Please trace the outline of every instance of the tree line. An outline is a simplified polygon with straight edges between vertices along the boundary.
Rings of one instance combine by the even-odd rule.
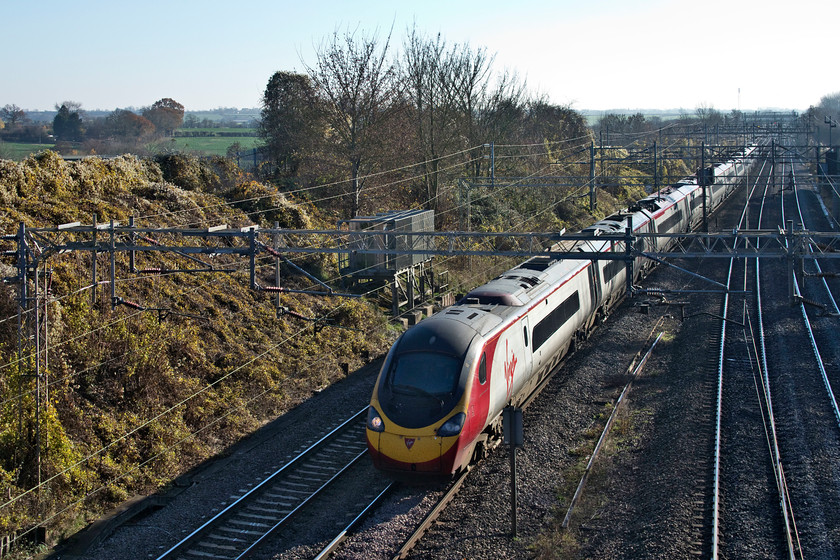
[[[274,182],[296,188],[330,184],[318,193],[321,200],[334,200],[334,211],[347,216],[380,210],[385,197],[391,203],[445,210],[451,203],[451,190],[444,192],[443,185],[451,186],[457,177],[474,177],[496,173],[525,175],[536,172],[549,173],[548,167],[566,150],[589,144],[592,134],[583,116],[570,108],[551,104],[548,100],[529,91],[524,80],[510,70],[496,71],[492,54],[468,44],[450,44],[439,35],[429,37],[412,28],[399,52],[390,37],[356,31],[335,32],[318,46],[313,64],[304,63],[305,73],[278,71],[271,76],[263,94],[260,129]]]
[[[46,125],[29,121],[25,112],[16,105],[8,104],[0,109],[0,118],[4,124],[0,132],[0,139],[22,142],[42,142],[53,139],[57,145],[64,143],[84,144],[85,151],[100,151],[103,146],[116,146],[122,149],[129,148],[162,136],[170,136],[184,124],[184,106],[171,98],[163,98],[137,112],[124,109],[117,109],[104,117],[94,118],[87,118],[81,104],[74,101],[66,101],[56,105],[57,112],[50,128]]]
[[[823,96],[818,104],[809,108],[804,117],[817,128],[817,137],[821,143],[836,145],[840,144],[840,128],[837,126],[840,121],[840,91]]]

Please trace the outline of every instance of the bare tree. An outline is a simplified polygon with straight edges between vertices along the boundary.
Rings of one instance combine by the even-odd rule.
[[[433,39],[419,36],[416,27],[410,30],[404,49],[401,71],[404,88],[412,107],[411,118],[414,128],[416,156],[423,174],[422,178],[425,198],[424,205],[432,210],[438,207],[441,156],[461,148],[461,136],[457,126],[459,119],[451,88],[447,86],[455,79],[450,74],[453,68],[451,61],[446,55],[445,42],[439,34]]]
[[[5,123],[11,127],[24,123],[27,119],[25,111],[16,105],[14,104],[8,104],[0,109],[0,115]]]
[[[445,85],[459,112],[461,131],[470,146],[477,146],[485,143],[486,138],[482,136],[479,124],[479,112],[487,96],[491,74],[491,66],[495,57],[488,55],[486,49],[482,48],[473,51],[468,44],[454,46],[448,56],[449,69],[446,74],[447,80]],[[478,159],[472,163],[472,174],[476,176],[480,175],[482,160]]]
[[[698,119],[704,124],[708,126],[712,126],[722,124],[724,120],[722,113],[714,108],[714,106],[708,104],[702,103],[696,107],[695,112]]]
[[[505,71],[496,77],[493,87],[487,91],[486,95],[479,99],[478,124],[478,129],[484,141],[493,141],[497,143],[513,143],[520,140],[522,126],[525,122],[527,99],[525,86],[516,73]]]
[[[335,32],[329,41],[321,44],[317,50],[317,61],[313,67],[306,66],[324,108],[326,122],[333,137],[334,147],[341,162],[349,167],[349,179],[352,197],[350,216],[357,214],[360,204],[360,197],[365,184],[364,176],[372,170],[378,152],[382,151],[382,133],[385,129],[397,96],[395,68],[388,58],[390,33],[384,42],[380,42],[375,34],[369,37],[354,31],[347,31],[342,34]]]
[[[832,114],[836,117],[840,117],[840,91],[823,96],[820,100],[819,107],[825,111]]]

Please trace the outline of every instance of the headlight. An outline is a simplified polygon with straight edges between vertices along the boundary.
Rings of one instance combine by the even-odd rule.
[[[379,414],[373,406],[370,406],[369,408],[367,424],[368,429],[377,432],[384,432],[384,423],[382,419]]]
[[[454,436],[460,433],[463,427],[466,415],[462,412],[457,414],[444,423],[437,431],[437,435],[443,437]]]

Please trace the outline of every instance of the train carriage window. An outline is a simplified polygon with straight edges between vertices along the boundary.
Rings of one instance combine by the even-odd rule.
[[[478,371],[478,376],[480,384],[484,385],[487,379],[486,366],[486,354],[482,353]]]
[[[661,232],[667,232],[673,229],[682,219],[682,210],[676,210],[672,215],[662,222],[660,229]]]
[[[533,351],[535,351],[544,343],[567,321],[580,309],[579,293],[576,291],[554,309],[534,327],[533,334]]]
[[[524,346],[527,347],[529,343],[528,331],[527,326],[524,326],[523,328]]]
[[[616,277],[620,272],[626,269],[626,263],[622,260],[611,260],[604,268],[604,272],[603,277],[605,283],[610,281]]]

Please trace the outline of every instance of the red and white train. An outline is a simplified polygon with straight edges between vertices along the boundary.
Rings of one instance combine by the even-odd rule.
[[[394,475],[417,476],[448,476],[463,470],[497,438],[501,430],[501,412],[506,405],[518,406],[578,342],[623,299],[626,289],[626,264],[621,260],[577,260],[535,256],[467,294],[463,299],[407,330],[392,346],[383,364],[372,395],[366,430],[369,451],[377,468]],[[635,233],[679,233],[694,229],[702,220],[703,191],[694,175],[638,202],[635,206],[595,223],[581,232],[593,234],[594,240],[565,241],[558,250],[611,251],[610,241],[597,241],[597,235],[623,233],[629,220]],[[733,191],[753,160],[754,147],[735,153],[729,161],[713,166],[714,182],[707,189],[707,209],[710,213]],[[634,281],[651,266],[651,260],[638,258],[634,264]],[[662,250],[671,238],[657,237]]]

